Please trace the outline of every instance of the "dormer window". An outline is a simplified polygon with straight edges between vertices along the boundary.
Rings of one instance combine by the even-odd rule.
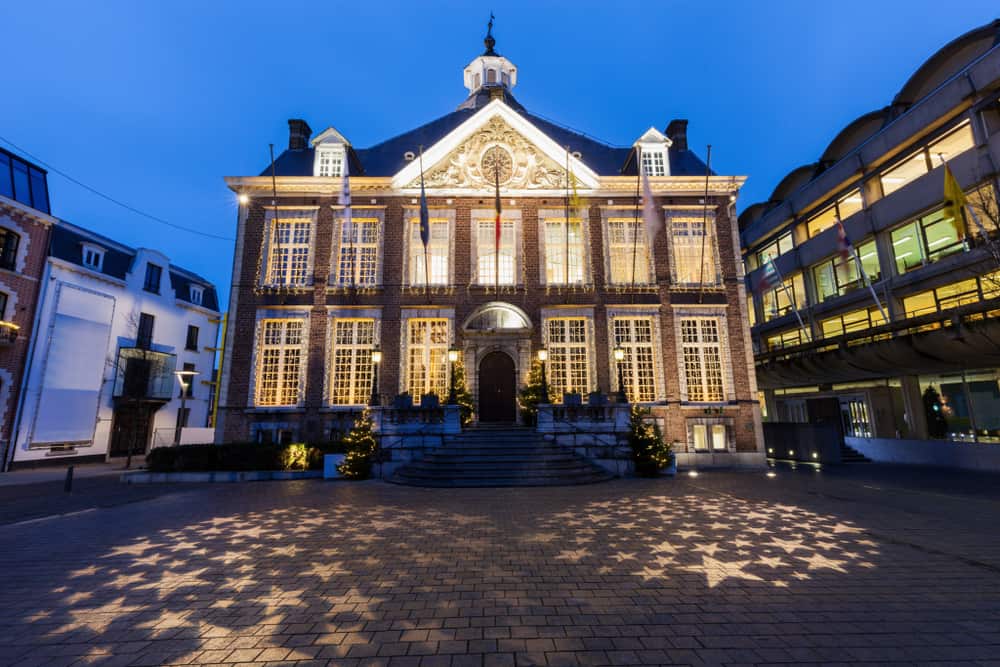
[[[203,301],[204,288],[197,285],[191,284],[189,287],[190,296],[190,300],[192,304],[197,305],[202,305]]]
[[[82,262],[85,267],[98,271],[102,270],[105,251],[102,248],[85,243],[82,247]]]
[[[641,155],[642,166],[645,174],[649,176],[665,176],[666,172],[664,152],[660,149],[651,149],[647,148],[642,150]]]
[[[319,177],[339,177],[343,175],[343,164],[344,154],[342,148],[338,147],[321,147],[317,148],[315,169],[315,175]]]
[[[156,294],[160,294],[160,286],[162,274],[162,267],[152,263],[147,263],[143,289],[148,292]]]

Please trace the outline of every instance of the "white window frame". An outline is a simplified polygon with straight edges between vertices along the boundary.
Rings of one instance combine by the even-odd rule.
[[[585,396],[595,388],[594,337],[593,313],[589,310],[568,309],[564,311],[556,309],[547,313],[543,311],[543,341],[548,353],[548,360],[546,364],[546,373],[551,390],[550,399],[556,403],[561,403],[564,393],[571,390]],[[553,326],[563,326],[563,334],[570,330],[571,322],[582,323],[584,341],[564,342],[557,342],[552,339]],[[572,370],[571,365],[574,361],[572,355],[579,355],[582,347],[584,370],[583,386],[578,386],[571,379]],[[563,356],[569,357],[569,362],[560,361]],[[566,324],[555,325],[557,322]],[[575,363],[579,363],[578,356]]]
[[[571,269],[568,284],[566,280],[565,264],[559,263],[557,267],[554,261],[556,257],[561,258],[565,252],[566,212],[561,209],[543,209],[538,212],[538,233],[540,252],[540,281],[542,285],[557,286],[582,286],[591,284],[588,219],[584,216],[570,214],[569,219],[570,225],[579,224],[580,231],[578,240],[570,245],[570,257],[576,259],[577,271],[573,271],[574,262],[570,262]],[[552,240],[559,242],[549,243],[548,232],[550,224],[559,227]]]
[[[686,419],[687,443],[687,448],[689,452],[704,454],[714,454],[727,453],[735,451],[735,436],[733,420],[725,417],[719,418],[700,417]],[[700,442],[704,446],[699,446]]]
[[[673,284],[680,287],[691,287],[714,286],[721,284],[721,269],[715,216],[709,213],[706,219],[703,211],[665,209],[665,217],[670,257],[671,276]],[[691,276],[692,280],[682,280],[681,266],[693,261],[695,265],[691,270],[697,272],[699,277]],[[703,262],[704,267],[703,282],[700,266]],[[685,245],[691,256],[685,257]],[[704,244],[704,257],[702,257],[702,244]]]
[[[602,224],[604,247],[605,280],[607,285],[615,287],[628,287],[632,285],[631,277],[633,260],[633,245],[635,244],[635,256],[636,278],[634,285],[638,287],[654,285],[655,269],[654,255],[649,250],[649,242],[641,212],[636,216],[634,208],[611,208],[602,210]],[[622,227],[624,238],[622,242],[615,242],[612,226]],[[623,280],[616,280],[616,269],[617,265],[628,268],[617,276]],[[630,230],[636,235],[630,239]],[[645,276],[640,272],[645,266]]]
[[[495,270],[491,263],[480,272],[480,257],[484,259],[494,256],[495,246],[494,241],[495,209],[478,209],[471,212],[471,270],[470,280],[471,284],[488,288],[496,283]],[[503,270],[501,274],[500,285],[504,287],[518,286],[523,284],[522,273],[522,230],[520,209],[502,211],[501,218],[502,229],[501,234],[501,256],[512,256],[512,269],[509,281],[504,279]],[[482,248],[480,242],[480,227],[489,223],[489,242]]]
[[[346,153],[344,146],[340,145],[326,146],[320,145],[315,148],[314,169],[314,176],[319,177],[331,177],[340,178],[343,174],[343,166]]]
[[[608,336],[609,346],[608,351],[610,380],[608,386],[613,387],[616,392],[619,388],[617,366],[613,353],[618,344],[616,321],[649,321],[651,329],[649,343],[626,342],[622,346],[626,356],[622,363],[626,365],[624,376],[626,384],[626,394],[631,402],[636,402],[635,379],[635,370],[638,366],[633,349],[649,347],[651,354],[652,394],[637,402],[650,403],[665,399],[663,376],[662,353],[662,341],[660,333],[660,317],[658,311],[620,307],[608,310]],[[634,332],[634,325],[630,328]]]
[[[204,296],[204,288],[201,286],[193,284],[189,284],[189,297],[192,304],[197,305],[202,305]]]
[[[361,312],[355,314],[344,311],[334,314],[329,317],[327,370],[326,387],[327,405],[339,407],[365,405],[370,400],[374,365],[371,359],[371,352],[378,347],[380,328],[380,319]],[[346,393],[342,393],[337,381],[345,366],[347,375],[346,384]],[[350,329],[350,341],[345,340],[337,335]],[[338,367],[338,358],[342,358],[342,353],[346,353],[346,363]],[[363,331],[370,326],[370,332]]]
[[[428,248],[431,261],[431,269],[430,286],[445,286],[454,285],[455,268],[454,263],[455,213],[454,209],[432,209],[428,210],[431,229],[431,238]],[[403,274],[406,286],[426,286],[426,277],[422,267],[424,262],[423,246],[419,236],[419,208],[406,207],[404,211],[404,219],[408,224],[409,233],[404,235]],[[444,271],[439,271],[435,274],[435,260],[444,255]],[[443,241],[439,230],[444,227]],[[435,238],[436,230],[440,235]]]
[[[267,209],[265,215],[265,227],[267,231],[261,256],[265,259],[261,279],[262,285],[270,287],[298,288],[310,286],[313,281],[314,249],[316,232],[316,217],[317,207],[291,208],[278,207],[276,219],[274,208]],[[279,229],[281,225],[291,225],[296,227],[289,232],[297,238],[294,243],[279,239]],[[277,253],[288,254],[283,267],[276,265]]]
[[[349,239],[344,239],[345,231],[344,227],[345,219],[342,207],[335,207],[335,215],[332,263],[329,284],[334,287],[344,288],[353,286],[361,288],[370,288],[382,286],[382,244],[384,224],[384,209],[360,208],[352,208],[351,220],[355,242],[352,247]],[[372,273],[365,281],[361,281],[361,266],[358,260],[366,251],[373,255]],[[350,277],[341,277],[345,269],[350,273],[353,269],[354,279],[353,284]],[[374,235],[367,238],[360,234],[363,228]],[[357,239],[365,239],[364,244]],[[353,248],[354,254],[352,259],[351,252]]]
[[[401,321],[402,352],[400,362],[400,392],[407,392],[411,395],[414,405],[419,405],[422,395],[434,391],[442,404],[446,401],[448,389],[448,354],[453,336],[453,328],[454,315],[452,311],[431,308],[405,313]],[[420,348],[421,361],[426,370],[419,386],[414,386],[411,358],[415,346]],[[413,327],[422,324],[428,327],[424,341],[417,344],[411,343],[411,332]],[[445,330],[443,343],[430,341],[431,332],[435,322],[443,322]],[[435,357],[439,382],[433,381]]]
[[[82,262],[85,267],[97,271],[102,271],[104,258],[106,250],[99,246],[88,243],[82,243]],[[94,261],[88,261],[89,256]]]
[[[678,369],[682,403],[709,404],[718,404],[734,400],[734,387],[726,317],[724,310],[712,308],[674,309],[674,324]],[[705,365],[705,349],[718,344],[721,373],[721,397],[717,399],[704,400],[707,386],[705,373],[702,371],[701,392],[692,392],[689,386],[686,352],[689,347],[693,349],[703,370]],[[700,322],[704,320],[713,320],[717,322],[718,342],[707,342],[700,340],[703,334]],[[685,342],[684,337],[683,324],[684,320],[698,320],[698,342]]]
[[[666,150],[659,146],[640,146],[640,151],[642,167],[645,174],[651,177],[662,176],[667,176],[668,174]]]
[[[304,401],[304,382],[307,363],[307,348],[309,336],[309,319],[307,314],[277,311],[258,313],[254,349],[254,361],[253,406],[264,408],[278,408],[299,407]],[[278,351],[279,357],[274,398],[268,399],[265,395],[263,366],[266,362],[266,352],[271,350]],[[281,342],[268,344],[265,339],[266,332],[274,323],[281,326]],[[300,330],[298,343],[287,342],[289,326],[298,323]],[[288,401],[281,388],[285,384],[294,380],[295,401]],[[296,375],[285,367],[290,357],[294,359],[298,366]]]

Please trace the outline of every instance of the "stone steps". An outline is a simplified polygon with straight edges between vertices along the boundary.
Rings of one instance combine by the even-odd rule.
[[[399,467],[388,480],[394,483],[430,487],[478,487],[571,485],[597,483],[613,478],[610,473],[573,452],[548,444],[532,429],[506,426],[474,428],[446,439],[444,446],[431,451],[424,458]]]

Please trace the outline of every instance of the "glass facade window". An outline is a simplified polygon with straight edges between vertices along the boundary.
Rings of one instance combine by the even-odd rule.
[[[807,219],[806,223],[809,239],[835,225],[837,219],[843,221],[864,208],[860,190],[855,189],[842,196],[832,205],[815,215]]]
[[[823,338],[829,338],[866,330],[886,323],[879,309],[873,306],[872,308],[850,311],[822,321],[821,326]]]
[[[260,322],[258,334],[256,397],[256,406],[293,406],[299,403],[303,352],[302,347],[305,320],[301,319],[267,319]]]
[[[900,275],[965,249],[963,238],[959,231],[961,224],[957,225],[951,218],[945,218],[944,212],[941,208],[893,230],[890,234],[897,271]]]
[[[802,274],[798,273],[785,279],[783,284],[765,292],[762,297],[763,317],[765,322],[789,314],[795,309],[801,309],[807,305]]]
[[[625,352],[622,362],[617,362],[620,367],[626,395],[630,402],[652,402],[656,399],[654,325],[652,317],[613,317],[614,346],[620,348]],[[613,383],[617,385],[619,375],[615,373]]]
[[[330,390],[330,403],[336,405],[366,405],[372,392],[372,353],[376,340],[376,328],[374,319],[338,319],[333,322],[333,346],[331,355],[329,384]]]
[[[915,317],[943,311],[966,304],[979,302],[980,298],[978,279],[972,278],[908,296],[903,298],[903,308],[907,317]],[[988,276],[984,277],[984,288],[989,280]]]
[[[771,351],[799,345],[809,342],[807,334],[800,328],[781,332],[767,338],[767,349]]]
[[[548,381],[551,388],[550,398],[561,403],[564,393],[577,392],[583,394],[589,392],[592,386],[590,378],[589,351],[590,347],[587,318],[551,318],[546,321],[546,344],[549,360],[547,365]]]
[[[430,218],[429,223],[429,240],[426,252],[420,236],[420,225],[419,216],[411,220],[411,232],[409,242],[409,277],[411,285],[427,285],[429,280],[430,285],[445,285],[449,284],[450,226],[448,219],[438,219]],[[429,273],[425,267],[425,262],[429,262]]]
[[[919,384],[930,438],[993,443],[1000,443],[1000,373],[996,368],[959,373],[919,376]]]
[[[0,195],[23,203],[47,214],[50,212],[47,188],[47,177],[45,172],[0,149]]]
[[[794,247],[793,237],[791,231],[787,231],[769,244],[758,250],[753,255],[756,262],[750,269],[755,269],[764,266],[769,256],[773,260],[785,253],[790,252]]]
[[[436,394],[441,400],[447,395],[448,383],[449,320],[442,318],[432,319],[424,318],[408,320],[406,336],[406,362],[405,391],[412,396],[414,404],[419,404],[422,396],[426,394]]]
[[[970,123],[965,121],[959,127],[902,160],[890,169],[882,173],[880,179],[884,196],[891,194],[913,180],[941,165],[941,159],[949,160],[969,149],[975,145]]]
[[[858,269],[857,262],[852,255],[845,260],[838,254],[814,266],[812,270],[818,301],[821,302],[829,298],[839,296],[865,286]],[[880,278],[880,269],[875,242],[871,240],[856,247],[857,254],[870,281],[875,282]]]
[[[583,284],[585,280],[585,246],[583,226],[580,218],[571,218],[568,227],[564,218],[548,218],[542,221],[545,237],[545,276],[546,284]]]
[[[609,246],[609,261],[611,284],[616,285],[649,285],[649,268],[648,237],[641,219],[637,221],[631,218],[625,219],[608,219],[607,230]]]

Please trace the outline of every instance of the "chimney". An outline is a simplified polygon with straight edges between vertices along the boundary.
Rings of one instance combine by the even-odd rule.
[[[674,119],[669,122],[664,134],[672,141],[672,148],[679,151],[684,151],[688,150],[687,131],[688,119]]]
[[[289,150],[300,150],[306,148],[312,132],[310,127],[307,122],[301,119],[288,119],[289,131]]]

